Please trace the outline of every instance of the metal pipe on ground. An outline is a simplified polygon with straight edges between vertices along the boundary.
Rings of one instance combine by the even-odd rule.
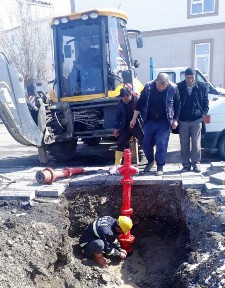
[[[82,167],[78,167],[70,168],[67,167],[60,171],[56,171],[51,168],[46,168],[42,171],[38,171],[36,174],[36,181],[42,184],[51,184],[58,178],[67,178],[72,176],[73,175],[79,174],[84,172],[84,170]]]

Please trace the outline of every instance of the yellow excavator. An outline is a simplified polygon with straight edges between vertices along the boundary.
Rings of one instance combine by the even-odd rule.
[[[118,100],[119,91],[123,87],[129,87],[136,93],[140,93],[143,87],[137,77],[135,68],[139,67],[139,61],[132,58],[128,35],[129,31],[135,35],[138,49],[143,46],[142,36],[139,30],[126,30],[127,16],[122,10],[96,9],[91,11],[77,12],[65,16],[53,18],[51,22],[53,33],[53,38],[55,73],[55,79],[53,83],[54,89],[46,95],[40,91],[36,97],[35,105],[29,101],[25,95],[23,77],[14,68],[9,65],[4,57],[0,57],[0,117],[10,133],[19,143],[26,145],[33,145],[49,152],[57,160],[70,160],[74,155],[78,138],[82,139],[87,145],[98,145],[102,138],[112,137],[113,133],[114,117]]]

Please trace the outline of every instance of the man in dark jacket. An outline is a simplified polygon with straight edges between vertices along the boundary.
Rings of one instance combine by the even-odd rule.
[[[179,95],[176,84],[170,82],[167,73],[159,73],[155,81],[148,82],[145,86],[136,105],[133,118],[130,124],[132,128],[136,122],[137,116],[141,113],[144,123],[144,132],[143,149],[148,162],[144,170],[146,172],[150,171],[154,164],[154,158],[156,159],[157,169],[156,175],[159,176],[163,175],[163,167],[165,164],[169,138],[171,130],[176,128],[178,124],[178,119],[180,107],[180,102]],[[154,157],[154,146],[156,146],[156,152]]]
[[[115,153],[115,165],[120,165],[122,160],[123,152],[126,147],[128,142],[132,136],[136,137],[141,147],[142,147],[144,134],[143,133],[143,119],[139,116],[137,121],[133,128],[130,127],[130,122],[133,116],[134,111],[136,103],[138,97],[134,94],[132,92],[129,88],[122,88],[120,91],[120,99],[117,110],[115,119],[114,130],[114,137],[118,138],[117,145],[117,149]]]
[[[119,242],[118,242],[117,238],[119,234],[126,234],[129,232],[133,225],[132,221],[129,217],[125,216],[121,216],[117,219],[113,218],[110,216],[105,216],[98,219],[89,225],[80,238],[79,243],[83,253],[87,257],[94,257],[94,260],[101,266],[106,268],[108,265],[106,260],[103,256],[103,253],[110,256],[118,257],[122,259],[126,258],[127,254],[126,250],[122,249]]]
[[[191,68],[187,68],[185,71],[185,80],[177,84],[181,100],[181,109],[179,119],[179,130],[181,149],[181,153],[183,169],[182,168],[181,172],[187,172],[191,170],[191,166],[193,167],[193,171],[198,173],[201,172],[200,164],[201,158],[201,136],[202,122],[207,114],[208,110],[208,92],[205,83],[196,80],[196,73],[195,69]]]

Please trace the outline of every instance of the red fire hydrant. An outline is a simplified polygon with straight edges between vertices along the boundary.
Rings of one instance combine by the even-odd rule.
[[[36,181],[42,184],[51,184],[58,178],[64,177],[67,178],[72,176],[73,175],[79,174],[85,171],[83,170],[85,169],[78,167],[73,168],[68,168],[67,167],[62,170],[63,171],[55,171],[51,168],[46,168],[42,171],[38,171],[36,174]]]
[[[126,149],[124,152],[124,165],[122,166],[118,169],[120,173],[120,174],[124,176],[121,182],[123,186],[123,206],[121,209],[121,215],[126,216],[131,217],[129,216],[133,213],[133,209],[130,207],[131,191],[131,185],[133,184],[133,180],[130,175],[134,175],[138,173],[138,169],[135,167],[131,165],[131,153],[130,149]],[[135,240],[135,238],[129,231],[127,235],[123,234],[119,235],[118,239],[120,243],[122,248],[126,250],[128,254],[132,252],[133,251],[132,246]]]

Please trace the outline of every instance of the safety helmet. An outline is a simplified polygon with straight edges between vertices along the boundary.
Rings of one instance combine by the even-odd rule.
[[[118,220],[118,224],[121,229],[125,235],[126,234],[127,234],[130,229],[131,229],[133,225],[132,221],[129,217],[125,216],[119,216]]]

